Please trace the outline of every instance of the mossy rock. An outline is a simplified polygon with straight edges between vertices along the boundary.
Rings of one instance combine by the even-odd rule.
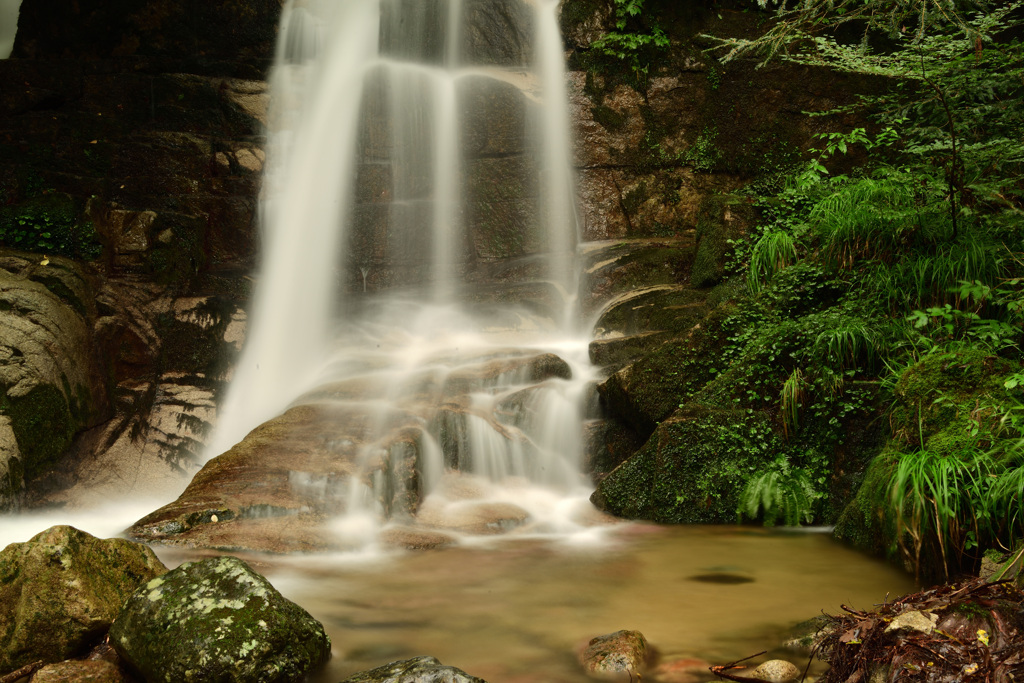
[[[598,508],[621,517],[667,523],[697,524],[734,522],[740,494],[750,474],[767,466],[775,457],[781,446],[766,416],[745,411],[712,410],[699,406],[688,406],[661,423],[641,450],[610,473],[599,484],[591,499]]]
[[[284,598],[267,580],[236,557],[219,557],[185,564],[149,582],[129,598],[110,630],[110,640],[121,657],[149,683],[156,681],[210,683],[267,683],[301,681],[330,655],[330,641],[321,624],[300,607]]]
[[[22,490],[24,483],[24,470],[16,438],[12,430],[9,417],[0,414],[0,512],[6,512],[17,511],[20,506]]]
[[[1005,580],[1014,582],[1018,588],[1024,589],[1024,544],[1018,542],[1011,552],[1000,549],[988,549],[983,556],[979,576],[992,582]]]
[[[31,479],[46,471],[66,450],[75,434],[102,421],[109,410],[106,391],[92,343],[91,324],[95,310],[93,294],[81,272],[76,270],[72,262],[55,257],[51,265],[44,265],[22,254],[4,256],[0,274],[0,385],[0,415],[6,416],[17,443],[26,479]]]
[[[1003,378],[1017,367],[1014,363],[976,348],[971,348],[953,352],[931,354],[903,370],[894,389],[896,401],[891,412],[891,421],[894,437],[903,442],[919,445],[922,438],[926,440],[925,446],[950,452],[970,439],[968,434],[971,429],[969,415],[977,408],[979,400],[989,396],[999,396],[1005,393],[1002,384]]]
[[[71,406],[62,392],[52,385],[38,385],[25,395],[18,397],[0,396],[0,414],[8,417],[23,456],[27,478],[31,479],[40,474],[56,461],[69,445],[78,425],[73,416]]]
[[[650,239],[624,240],[611,245],[592,248],[587,254],[586,279],[589,298],[584,299],[583,306],[587,314],[594,312],[597,306],[605,304],[614,298],[647,288],[659,286],[670,286],[683,284],[694,255],[694,243],[691,235],[654,240]]]
[[[691,272],[691,284],[696,287],[708,287],[720,283],[724,277],[726,260],[733,248],[730,242],[745,236],[755,218],[753,207],[749,202],[749,198],[737,195],[709,195],[702,200],[697,210],[697,248]]]
[[[609,371],[616,371],[633,361],[656,349],[671,338],[669,333],[656,331],[633,335],[612,337],[611,338],[595,340],[590,343],[588,348],[590,360],[594,365],[602,367]]]
[[[721,333],[721,322],[728,313],[728,308],[721,308],[714,311],[693,328],[688,335],[671,339],[653,349],[614,374],[598,387],[605,407],[612,414],[626,421],[645,437],[653,432],[658,423],[673,413],[680,405],[698,392],[718,375],[718,369],[709,360],[725,342]]]
[[[708,313],[705,292],[687,287],[676,287],[664,285],[640,290],[618,298],[605,309],[595,326],[595,334],[621,333],[628,335],[659,330],[679,333],[688,331]]]
[[[101,540],[70,526],[55,526],[37,535],[25,543],[13,543],[0,552],[0,670],[5,672],[36,661],[56,662],[83,654],[101,640],[126,599],[141,585],[168,571],[148,547],[122,539]]]
[[[603,477],[639,450],[644,445],[644,440],[638,436],[634,430],[620,420],[613,419],[591,420],[584,425],[585,445],[584,471],[592,475],[595,481]]]
[[[840,514],[834,529],[835,537],[859,550],[873,555],[894,558],[898,551],[895,520],[890,513],[890,481],[896,466],[899,446],[890,442],[882,452],[872,460],[853,499]]]

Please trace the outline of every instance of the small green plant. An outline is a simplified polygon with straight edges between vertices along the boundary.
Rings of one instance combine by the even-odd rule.
[[[783,385],[781,393],[781,410],[784,434],[788,437],[795,433],[799,425],[799,411],[804,398],[805,383],[802,371],[798,367],[794,369]]]
[[[751,254],[747,280],[749,290],[753,293],[760,291],[765,283],[776,273],[796,262],[797,258],[796,244],[791,234],[782,230],[774,230],[763,235],[755,245]]]
[[[787,460],[781,459],[776,461],[770,471],[750,477],[741,495],[737,513],[740,520],[744,515],[753,520],[761,516],[766,526],[773,526],[779,522],[788,526],[796,526],[814,521],[813,507],[821,497],[812,484],[810,476],[805,469],[791,467]]]
[[[716,145],[716,140],[718,133],[714,127],[705,127],[682,157],[682,160],[689,164],[696,171],[708,172],[714,169],[721,159],[721,154]]]
[[[644,0],[614,0],[615,28],[590,44],[592,50],[603,56],[627,63],[637,78],[644,79],[648,72],[651,58],[653,53],[667,48],[670,42],[664,31],[654,22],[649,28],[644,26]]]
[[[721,72],[713,66],[709,66],[707,73],[707,77],[708,87],[713,91],[718,89],[721,84]]]
[[[828,328],[819,333],[815,339],[813,349],[816,356],[836,370],[841,370],[860,367],[871,368],[880,353],[880,336],[870,323],[861,318],[838,316],[834,316]]]
[[[15,249],[52,255],[60,255],[85,260],[90,260],[98,257],[102,249],[91,221],[80,221],[76,207],[68,196],[55,193],[46,193],[20,204],[0,207],[0,244]]]

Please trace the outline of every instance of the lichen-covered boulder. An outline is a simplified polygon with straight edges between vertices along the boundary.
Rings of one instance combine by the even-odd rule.
[[[284,598],[268,581],[236,557],[219,557],[186,564],[151,581],[130,597],[110,629],[110,640],[121,657],[149,683],[229,682],[279,683],[303,680],[309,671],[326,660],[330,653],[330,641],[321,624],[299,606]]]
[[[481,679],[467,674],[461,670],[454,667],[442,665],[436,658],[423,656],[407,660],[393,662],[369,671],[358,673],[346,679],[341,683],[487,683]]]
[[[0,552],[0,672],[6,672],[36,661],[57,662],[83,653],[106,632],[126,599],[141,585],[167,570],[148,547],[122,539],[101,540],[70,526],[55,526],[37,535],[27,542],[11,544]]]

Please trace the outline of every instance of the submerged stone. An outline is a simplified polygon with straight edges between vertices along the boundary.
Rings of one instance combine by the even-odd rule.
[[[649,660],[653,659],[655,653],[649,646],[641,632],[630,630],[621,630],[613,633],[593,638],[579,656],[580,663],[587,674],[593,677],[612,680],[631,681],[639,677]]]
[[[129,595],[145,582],[166,572],[166,568],[148,547],[122,539],[101,540],[70,526],[55,526],[37,535],[27,542],[11,544],[0,553],[0,672],[6,672],[36,661],[56,662],[81,654],[102,637]]]
[[[219,557],[197,562],[186,563],[140,588],[127,602],[111,628],[110,639],[119,655],[149,683],[157,681],[217,683],[222,681],[264,683],[299,681],[330,656],[330,641],[321,624],[300,607],[284,598],[267,580],[235,557]]]
[[[398,661],[364,672],[358,673],[346,679],[340,683],[487,683],[482,679],[472,676],[454,667],[442,665],[436,658],[424,656],[402,661]]]
[[[751,577],[729,572],[710,572],[687,577],[687,580],[705,583],[728,585],[733,585],[749,583],[755,581]]]
[[[800,669],[790,662],[785,660],[776,659],[764,662],[755,668],[751,674],[752,678],[773,683],[789,683],[796,680],[800,677],[801,673]]]

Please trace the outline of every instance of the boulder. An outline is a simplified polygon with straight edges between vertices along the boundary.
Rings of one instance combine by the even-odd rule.
[[[767,415],[739,410],[715,410],[694,404],[674,413],[660,424],[645,445],[634,455],[610,472],[598,485],[590,500],[601,510],[625,518],[677,524],[729,523],[735,521],[739,498],[749,472],[759,471],[768,465],[778,451],[779,445]]]
[[[718,284],[724,277],[727,258],[733,251],[732,242],[745,236],[755,220],[753,205],[748,201],[749,198],[738,195],[709,195],[702,200],[698,207],[697,230],[697,247],[691,274],[691,283],[699,288]]]
[[[460,501],[449,505],[437,505],[425,504],[417,516],[417,522],[432,527],[477,535],[490,535],[504,533],[522,526],[528,522],[530,517],[527,511],[513,503],[476,501]]]
[[[612,373],[616,372],[641,356],[646,352],[656,348],[669,339],[672,334],[662,331],[654,331],[631,335],[616,335],[592,341],[589,345],[588,351],[591,363],[604,369],[605,372]]]
[[[407,520],[418,512],[428,481],[440,474],[441,462],[432,462],[428,434],[439,446],[446,467],[465,470],[473,464],[470,446],[472,430],[480,430],[529,461],[528,467],[538,467],[537,450],[518,428],[501,424],[489,411],[471,406],[470,394],[527,382],[540,383],[570,378],[571,367],[553,353],[512,353],[499,349],[465,360],[438,357],[438,364],[455,364],[450,372],[425,371],[408,379],[385,424],[380,424],[372,411],[378,400],[393,401],[394,386],[362,377],[343,379],[306,392],[289,411],[257,427],[234,447],[205,464],[178,499],[151,513],[131,527],[130,533],[140,539],[190,547],[277,552],[303,552],[345,548],[347,543],[323,524],[328,517],[352,509],[353,494],[375,500],[386,519]],[[469,532],[489,533],[521,525],[527,517],[522,510],[477,510],[444,527]],[[361,483],[355,492],[350,484],[354,477]]]
[[[119,655],[147,681],[262,683],[300,681],[330,656],[330,641],[321,624],[300,607],[284,598],[269,582],[235,557],[217,557],[202,561],[187,563],[149,582],[130,597],[110,629],[110,639]]]
[[[642,288],[663,285],[676,285],[684,283],[694,257],[694,241],[692,232],[688,231],[679,237],[656,239],[642,239],[607,241],[583,245],[583,254],[586,286],[581,304],[584,315],[590,316],[598,311],[613,298]]]
[[[659,330],[681,333],[688,331],[707,314],[707,292],[680,285],[656,285],[627,291],[611,300],[601,312],[594,329],[595,336],[603,338],[620,334],[630,335]]]
[[[437,531],[407,526],[393,526],[383,529],[378,536],[378,542],[386,547],[404,548],[410,550],[430,550],[456,545],[456,539],[451,535]]]
[[[645,438],[682,403],[693,397],[724,370],[708,360],[717,356],[728,335],[723,333],[722,327],[732,310],[730,306],[720,306],[698,321],[691,320],[689,329],[684,333],[673,334],[668,340],[659,344],[660,337],[650,335],[644,338],[651,342],[632,363],[621,368],[598,386],[602,402],[610,414],[623,420]]]
[[[323,550],[331,548],[331,538],[322,528],[323,516],[345,510],[350,488],[345,481],[359,472],[354,460],[367,427],[364,419],[348,410],[326,405],[300,405],[254,429],[244,440],[225,453],[207,462],[179,498],[148,515],[131,526],[129,533],[138,538],[170,544],[235,550],[242,549],[284,553]]]
[[[641,632],[629,630],[621,630],[613,633],[593,638],[579,655],[579,660],[585,672],[592,677],[620,681],[631,681],[639,678],[645,668],[655,658],[655,651],[648,644]]]
[[[714,366],[700,353],[702,349],[698,340],[691,336],[669,340],[617,371],[598,387],[603,402],[610,413],[626,421],[641,435],[649,436],[659,423],[673,413],[681,403],[714,377]]]
[[[0,553],[0,669],[5,672],[35,661],[56,662],[81,654],[103,636],[125,601],[141,584],[166,572],[165,568],[148,547],[122,539],[101,540],[70,526],[55,526],[37,535],[27,542],[11,544]]]
[[[528,3],[521,0],[469,0],[464,10],[466,19],[462,48],[463,52],[462,59],[469,64],[520,67],[529,65],[533,58],[533,20]]]
[[[442,665],[436,658],[424,656],[406,660],[393,662],[369,671],[358,673],[345,679],[340,683],[486,683],[482,679],[472,676],[457,668]]]
[[[601,479],[644,446],[644,439],[626,424],[615,418],[608,419],[588,420],[584,422],[584,455],[583,470],[591,475],[595,482]]]
[[[551,378],[570,379],[573,373],[567,362],[551,352],[542,354],[510,356],[458,368],[447,377],[443,390],[444,395],[450,397],[477,391],[484,391],[495,387],[528,382],[541,382]]]

